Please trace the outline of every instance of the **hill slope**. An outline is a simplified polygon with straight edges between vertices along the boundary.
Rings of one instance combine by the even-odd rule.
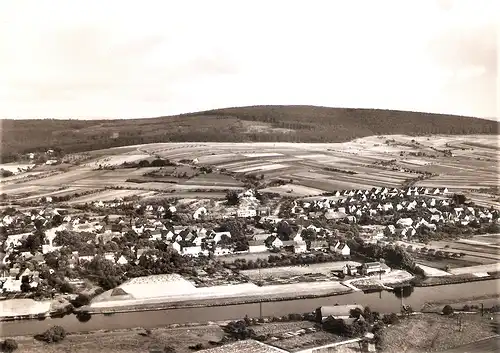
[[[333,108],[309,106],[254,106],[248,107],[230,108],[166,117],[143,119],[117,120],[2,120],[2,160],[8,160],[13,154],[58,147],[67,152],[76,152],[134,144],[161,142],[206,141],[240,142],[244,141],[339,142],[361,137],[380,134],[408,134],[412,135],[433,134],[498,134],[499,122],[468,117],[412,112],[366,109]]]

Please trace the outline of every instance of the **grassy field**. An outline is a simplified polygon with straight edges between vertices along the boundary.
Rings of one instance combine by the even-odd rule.
[[[140,335],[146,331],[139,329],[135,329],[123,331],[103,332],[70,335],[62,342],[51,345],[36,341],[32,338],[24,338],[18,339],[19,349],[15,352],[24,353],[60,353],[62,352],[91,353],[99,351],[105,353],[127,353],[148,352],[150,348],[170,346],[174,348],[176,353],[183,353],[192,352],[189,346],[201,343],[204,348],[214,347],[208,341],[218,341],[225,335],[220,327],[215,325],[207,326],[172,329],[152,329],[149,336]]]
[[[464,315],[462,321],[462,331],[459,331],[456,317],[446,317],[434,314],[426,314],[422,315],[417,315],[403,319],[401,323],[397,325],[393,325],[385,329],[383,335],[383,347],[382,352],[393,353],[410,353],[435,352],[453,348],[490,337],[494,334],[491,321],[487,318],[479,315]]]

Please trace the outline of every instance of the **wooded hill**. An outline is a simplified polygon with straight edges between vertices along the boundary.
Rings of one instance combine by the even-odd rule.
[[[469,117],[387,110],[336,108],[309,106],[253,106],[249,107],[228,108],[173,116],[143,119],[94,120],[2,120],[1,130],[2,138],[2,160],[7,161],[17,154],[58,147],[67,153],[76,152],[128,145],[159,142],[179,142],[194,141],[229,142],[341,142],[365,136],[384,134],[403,134],[414,135],[437,134],[498,134],[499,122]]]

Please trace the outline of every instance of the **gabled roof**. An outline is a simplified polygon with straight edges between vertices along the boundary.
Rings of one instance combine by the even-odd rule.
[[[333,316],[334,317],[345,317],[350,315],[350,311],[354,309],[357,309],[364,310],[364,307],[360,305],[336,305],[334,306],[322,306],[316,309],[321,315],[323,317]]]

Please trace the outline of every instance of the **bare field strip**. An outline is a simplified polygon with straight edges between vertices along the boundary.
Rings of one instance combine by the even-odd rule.
[[[500,263],[493,263],[495,264],[482,265],[466,267],[452,269],[451,268],[449,272],[455,275],[464,274],[478,273],[491,272],[500,272]]]
[[[25,183],[30,184],[32,183],[38,185],[57,186],[59,187],[63,185],[68,184],[82,180],[88,178],[94,178],[104,173],[100,171],[95,171],[91,169],[84,168],[80,168],[80,169],[69,171],[30,182]]]
[[[324,190],[312,188],[300,185],[292,184],[288,184],[275,187],[269,187],[259,190],[260,192],[269,193],[273,193],[293,195],[298,197],[305,196],[312,196],[321,195],[324,191]]]
[[[50,187],[35,185],[15,184],[10,185],[0,185],[0,193],[12,196],[13,195],[17,195],[29,193],[51,192],[58,188],[54,187]]]
[[[121,198],[143,194],[145,192],[142,190],[108,190],[101,192],[76,198],[69,201],[68,204],[78,204],[99,201],[110,201]]]
[[[19,199],[19,201],[27,201],[37,199],[44,197],[53,197],[55,196],[60,197],[74,194],[80,192],[84,191],[84,189],[79,187],[70,187],[62,190],[58,190],[50,192],[45,193],[41,193],[23,198]]]
[[[235,172],[240,173],[252,172],[259,171],[263,171],[281,169],[290,167],[288,166],[290,165],[276,164],[263,164],[261,165],[253,166],[235,170]]]
[[[200,190],[206,189],[209,190],[241,190],[244,188],[241,186],[234,186],[216,185],[184,184],[173,184],[170,188],[170,189],[175,190],[179,190],[184,191],[201,189]]]
[[[373,184],[367,184],[369,183],[363,185],[344,182],[333,181],[333,180],[327,182],[323,180],[294,180],[296,183],[304,186],[318,189],[330,192],[333,191],[343,190],[358,189],[370,189],[376,186]]]

